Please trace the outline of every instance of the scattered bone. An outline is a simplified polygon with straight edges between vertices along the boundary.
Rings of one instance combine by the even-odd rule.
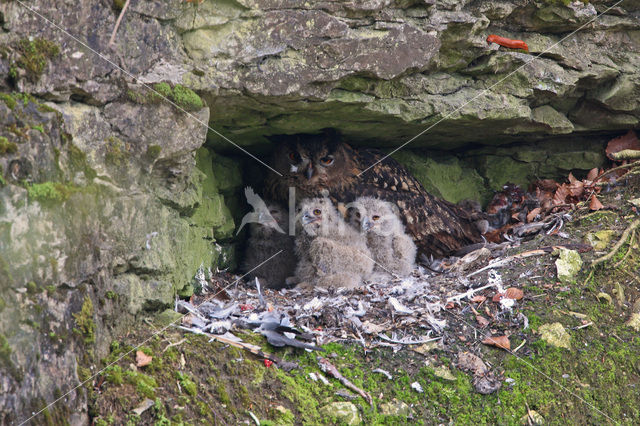
[[[384,370],[380,368],[377,368],[372,371],[375,373],[379,373],[384,375],[389,379],[387,380],[392,380],[393,378],[391,374],[385,370]]]

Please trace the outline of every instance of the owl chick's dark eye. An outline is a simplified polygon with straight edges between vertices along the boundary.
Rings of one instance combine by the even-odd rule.
[[[315,209],[314,208],[313,213],[316,216],[320,216],[321,214],[321,210],[319,209]]]
[[[373,215],[375,216],[372,216],[372,218],[375,222],[376,221],[380,219],[380,216],[377,215]]]
[[[327,155],[329,156],[322,157],[320,160],[321,164],[327,166],[332,165],[334,161],[334,157],[331,155]]]
[[[360,219],[361,217],[361,216],[360,212],[356,212],[355,215],[356,218]]]

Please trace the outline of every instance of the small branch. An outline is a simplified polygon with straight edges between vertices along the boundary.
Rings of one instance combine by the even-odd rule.
[[[594,183],[598,181],[604,177],[605,176],[615,171],[626,169],[640,165],[640,162],[635,162],[631,163],[615,167],[604,172],[599,176],[594,179]]]
[[[610,156],[613,159],[617,161],[636,159],[640,159],[640,150],[625,149],[615,153],[611,153]]]
[[[606,255],[594,260],[590,266],[592,267],[610,260],[625,243],[629,236],[629,234],[633,232],[640,224],[640,219],[637,219],[628,226],[625,230],[622,235],[621,239],[616,243],[611,251]]]
[[[113,44],[116,34],[120,25],[124,15],[129,5],[130,1],[131,0],[126,0],[126,1],[118,17],[113,31],[110,38],[109,43],[109,47]]]
[[[628,257],[632,251],[635,238],[636,234],[635,228],[632,232],[631,237],[629,243],[628,249],[626,253],[621,260],[620,260],[615,264],[614,265],[614,269],[619,267]]]
[[[526,338],[519,346],[512,351],[514,353],[516,352],[524,346],[527,342]]]
[[[174,347],[179,345],[187,341],[185,340],[187,339],[183,339],[175,343],[171,343],[164,348],[162,352],[163,353],[169,349],[170,347]]]

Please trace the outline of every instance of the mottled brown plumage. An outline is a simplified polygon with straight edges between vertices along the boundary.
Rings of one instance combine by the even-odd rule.
[[[334,202],[347,204],[362,196],[370,196],[394,203],[398,206],[407,231],[413,238],[421,253],[438,257],[450,254],[463,246],[481,241],[481,237],[472,217],[453,204],[435,197],[428,193],[406,168],[390,157],[385,158],[383,153],[374,149],[356,149],[335,139],[322,136],[295,140],[281,143],[275,151],[271,166],[283,175],[270,174],[266,183],[266,196],[287,203],[290,187],[296,187],[296,199],[320,196],[327,192]],[[362,174],[370,165],[375,165]]]

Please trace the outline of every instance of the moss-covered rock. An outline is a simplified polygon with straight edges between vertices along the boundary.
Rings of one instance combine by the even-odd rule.
[[[394,153],[394,158],[407,167],[411,172],[421,183],[427,191],[454,203],[466,199],[472,199],[483,202],[487,202],[491,195],[487,189],[483,179],[474,169],[467,166],[455,156],[430,156],[406,150]]]

